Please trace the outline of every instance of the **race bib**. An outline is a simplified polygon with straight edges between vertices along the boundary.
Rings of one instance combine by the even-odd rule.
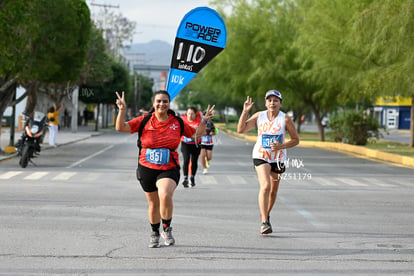
[[[184,137],[184,142],[186,143],[190,143],[195,142],[195,140],[191,138],[189,138],[185,136]]]
[[[145,157],[147,162],[158,165],[168,165],[170,161],[170,150],[167,148],[157,148],[155,149],[148,149],[147,148]]]
[[[284,142],[282,140],[283,135],[273,135],[263,134],[262,137],[262,147],[266,149],[270,149],[271,148],[271,144],[276,142],[277,140],[280,143]]]
[[[204,144],[211,144],[212,142],[212,136],[206,135],[204,136],[202,136],[201,139],[201,143]]]

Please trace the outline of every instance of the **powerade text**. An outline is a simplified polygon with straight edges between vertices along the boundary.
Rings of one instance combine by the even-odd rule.
[[[216,28],[211,27],[197,24],[194,24],[190,22],[186,22],[185,28],[186,30],[186,36],[188,36],[196,39],[200,39],[206,41],[217,42],[221,32],[221,30]]]

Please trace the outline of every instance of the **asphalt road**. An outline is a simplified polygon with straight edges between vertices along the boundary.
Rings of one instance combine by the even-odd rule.
[[[366,160],[324,150],[298,147],[288,151],[290,167],[284,175],[277,202],[271,217],[274,233],[265,237],[259,234],[260,223],[257,202],[258,184],[250,156],[253,144],[220,134],[217,138],[212,165],[208,175],[197,174],[195,189],[184,189],[181,184],[174,195],[175,207],[172,227],[176,242],[176,246],[147,249],[150,231],[147,216],[146,199],[135,178],[136,148],[136,135],[109,133],[79,142],[44,151],[35,161],[37,166],[30,165],[25,169],[19,168],[17,157],[0,163],[0,275],[414,275],[414,187],[413,180],[414,170]]]

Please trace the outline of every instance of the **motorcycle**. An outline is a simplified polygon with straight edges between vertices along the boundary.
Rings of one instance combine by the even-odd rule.
[[[22,168],[26,168],[29,162],[34,162],[30,159],[37,157],[41,150],[41,146],[40,145],[43,141],[44,135],[47,128],[47,118],[44,113],[35,111],[32,116],[25,114],[26,118],[26,123],[21,137],[16,144],[16,149],[20,158],[19,164]]]

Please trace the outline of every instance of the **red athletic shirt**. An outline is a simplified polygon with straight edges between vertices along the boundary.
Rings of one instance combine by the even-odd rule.
[[[165,165],[154,164],[147,161],[146,158],[147,149],[166,148],[170,149],[173,157],[179,165],[179,158],[178,153],[176,150],[180,143],[180,135],[181,133],[179,121],[174,116],[170,114],[167,120],[162,122],[158,121],[158,120],[153,113],[151,119],[146,124],[143,130],[141,140],[142,149],[139,158],[139,163],[144,166],[149,168],[163,170],[168,170],[177,166],[176,165],[170,156],[170,163]],[[131,120],[128,123],[131,129],[131,134],[138,132],[141,122],[146,115],[142,115]],[[183,135],[190,136],[194,135],[195,129],[184,122],[184,130]]]
[[[201,121],[201,117],[197,114],[197,115],[194,121],[189,121],[186,115],[182,116],[183,121],[195,129],[200,125]],[[181,141],[188,144],[195,144],[195,139],[191,138],[192,135],[188,136],[184,133],[182,137],[181,136]],[[198,143],[202,142],[201,141],[201,138],[199,138],[197,142]]]

